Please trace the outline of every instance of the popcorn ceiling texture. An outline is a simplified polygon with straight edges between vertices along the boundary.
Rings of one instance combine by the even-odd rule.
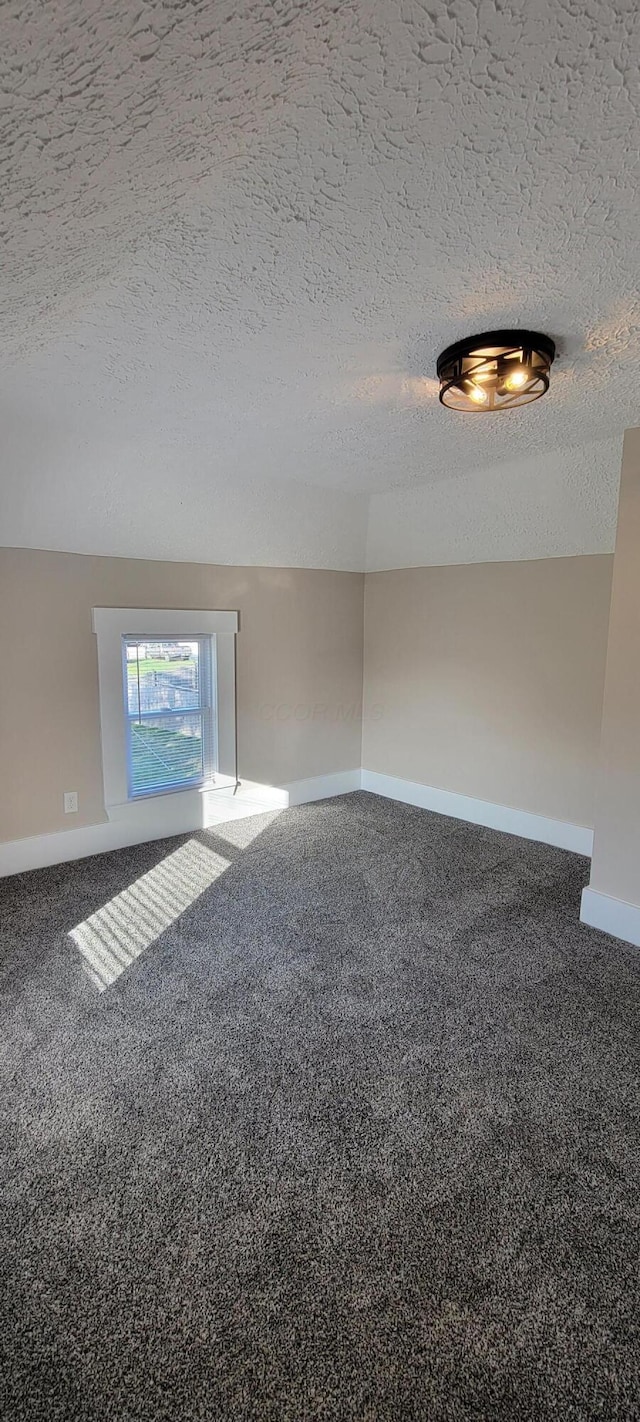
[[[54,7],[9,0],[0,23],[1,397],[5,457],[0,502],[1,542],[151,557],[362,568],[369,498],[372,567],[410,560],[452,561],[606,551],[612,547],[621,432],[639,419],[640,305],[637,293],[637,197],[639,20],[634,0],[479,0],[326,3],[322,0],[210,0],[133,6],[126,0],[60,0]],[[535,407],[501,417],[457,417],[440,409],[433,375],[438,349],[465,333],[505,323],[541,327],[560,341],[551,394]]]

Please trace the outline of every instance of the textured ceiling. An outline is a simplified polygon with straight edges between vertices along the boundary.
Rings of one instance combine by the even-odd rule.
[[[367,0],[234,0],[132,5],[129,0],[8,0],[0,22],[2,416],[5,434],[1,540],[156,556],[201,557],[224,493],[239,510],[244,492],[262,532],[249,546],[231,538],[238,561],[315,561],[359,565],[368,494],[383,494],[387,518],[395,516],[388,490],[418,491],[422,519],[436,520],[440,558],[459,545],[461,479],[473,475],[479,557],[531,555],[610,546],[616,484],[611,471],[603,500],[601,460],[576,456],[577,446],[617,442],[625,425],[639,423],[640,387],[638,10],[634,0]],[[520,324],[550,332],[560,348],[549,397],[530,408],[495,417],[454,415],[439,408],[433,374],[439,348],[469,331]],[[565,457],[573,469],[549,542],[530,496],[512,514],[520,533],[510,549],[498,508],[482,495],[500,468],[531,459],[556,469]],[[582,504],[593,512],[581,546],[575,548],[575,512]],[[271,490],[282,540],[268,532]]]

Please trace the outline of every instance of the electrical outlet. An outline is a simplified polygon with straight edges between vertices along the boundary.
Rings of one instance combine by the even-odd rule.
[[[74,813],[78,811],[78,793],[74,791],[72,792],[64,792],[64,809],[65,813]]]

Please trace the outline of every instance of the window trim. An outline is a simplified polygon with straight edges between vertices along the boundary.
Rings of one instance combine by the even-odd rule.
[[[105,807],[110,818],[138,805],[170,795],[197,798],[205,791],[233,788],[237,784],[235,682],[235,646],[239,623],[238,612],[173,609],[97,608],[92,609],[92,624],[97,640],[100,714]],[[217,766],[212,779],[193,787],[178,786],[133,797],[129,794],[122,641],[127,636],[152,640],[163,636],[187,641],[205,637],[212,638],[212,705],[216,712]]]

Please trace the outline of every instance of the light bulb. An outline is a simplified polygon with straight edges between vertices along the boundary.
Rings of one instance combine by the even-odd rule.
[[[524,386],[530,377],[530,372],[524,367],[521,366],[509,374],[505,381],[505,385],[510,389],[518,389]]]
[[[468,393],[470,399],[479,404],[487,403],[488,399],[488,395],[486,391],[471,383]]]

